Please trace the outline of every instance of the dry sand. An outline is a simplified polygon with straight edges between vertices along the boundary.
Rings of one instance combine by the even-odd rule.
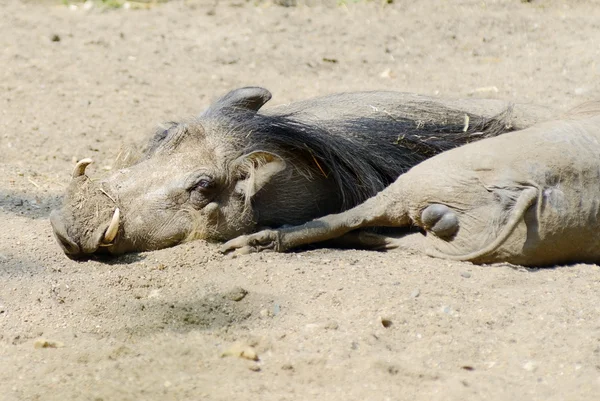
[[[492,97],[565,109],[600,96],[600,4],[596,1],[437,1],[333,1],[313,6],[283,7],[264,2],[228,1],[178,1],[137,10],[70,7],[60,4],[2,0],[0,30],[0,388],[0,400],[598,400],[600,396],[600,267],[588,264],[531,271],[511,266],[477,266],[408,254],[326,249],[299,253],[222,256],[215,245],[199,241],[164,250],[124,256],[111,262],[72,262],[64,256],[52,236],[47,216],[59,203],[75,159],[93,157],[90,175],[103,175],[123,143],[141,140],[155,123],[199,113],[214,98],[237,86],[262,85],[274,92],[273,105],[339,91],[389,89],[450,97]],[[250,358],[220,355],[227,350]]]

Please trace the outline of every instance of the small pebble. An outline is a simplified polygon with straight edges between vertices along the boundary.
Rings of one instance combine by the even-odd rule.
[[[461,272],[460,275],[465,278],[469,278],[471,277],[471,273],[467,272]]]
[[[412,298],[416,298],[419,297],[420,293],[420,290],[418,289],[416,289],[412,291],[411,296]]]
[[[334,321],[330,321],[323,327],[327,330],[336,330],[339,328],[339,324],[338,323]]]
[[[53,34],[51,37],[51,41],[54,42],[59,42],[61,39],[59,35],[57,34]]]
[[[261,309],[259,312],[260,317],[263,318],[271,317],[273,316],[272,312],[267,309]]]
[[[293,365],[292,365],[288,363],[289,364],[283,364],[281,367],[282,370],[286,370],[290,371],[294,370],[294,369]]]
[[[392,70],[389,68],[387,68],[378,75],[382,78],[392,78]]]
[[[224,295],[226,298],[232,301],[238,302],[242,300],[248,293],[248,291],[243,288],[238,286],[239,287],[235,287]]]
[[[238,342],[234,344],[224,351],[222,352],[221,357],[234,356],[241,358],[256,361],[260,360],[254,348],[247,344]]]
[[[388,328],[392,326],[393,322],[389,318],[381,317],[380,316],[380,321],[382,325],[384,328]]]
[[[257,364],[253,364],[248,367],[249,369],[250,370],[256,372],[260,372],[261,370],[260,366]]]

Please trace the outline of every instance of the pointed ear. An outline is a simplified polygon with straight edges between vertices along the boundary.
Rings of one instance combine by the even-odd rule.
[[[270,152],[256,151],[249,154],[244,155],[238,158],[234,163],[234,167],[237,176],[241,177],[236,186],[236,192],[243,194],[249,200],[261,189],[278,173],[284,170],[286,166],[285,161],[279,156]]]
[[[202,116],[217,114],[226,109],[230,109],[256,113],[263,105],[271,99],[272,95],[267,89],[259,87],[246,87],[233,90],[217,100],[206,110],[202,114]]]

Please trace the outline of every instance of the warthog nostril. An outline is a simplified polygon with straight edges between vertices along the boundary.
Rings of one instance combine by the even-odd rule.
[[[76,255],[80,253],[80,247],[68,236],[67,231],[61,218],[58,213],[59,212],[53,211],[50,216],[50,220],[53,230],[55,237],[59,243],[64,252],[68,255]]]

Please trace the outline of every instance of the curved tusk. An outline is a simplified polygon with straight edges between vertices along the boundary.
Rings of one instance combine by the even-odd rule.
[[[102,241],[105,244],[110,244],[115,238],[117,234],[119,229],[120,217],[120,209],[116,208],[110,223],[106,231],[105,232],[104,237]]]
[[[77,162],[72,174],[72,178],[76,178],[81,176],[85,174],[85,168],[94,161],[90,158],[85,158]]]

